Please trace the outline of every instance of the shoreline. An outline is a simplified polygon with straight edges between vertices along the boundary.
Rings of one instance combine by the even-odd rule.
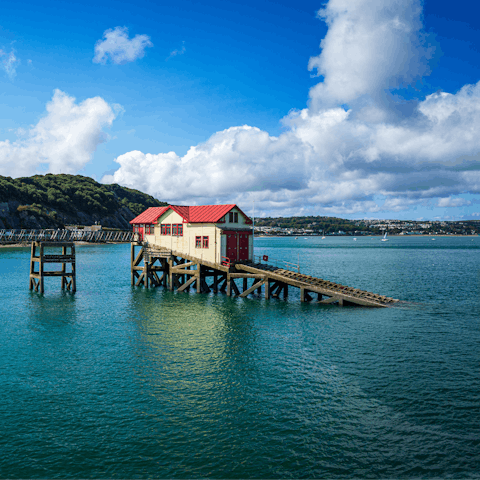
[[[409,235],[389,234],[387,238],[394,237],[403,237],[407,238],[426,237],[436,238],[439,237],[470,238],[480,237],[478,234],[472,235],[439,234],[437,235],[421,234]],[[323,237],[323,235],[300,235],[255,235],[256,238],[288,238],[295,237],[302,238]],[[326,238],[383,238],[383,235],[359,235],[357,236],[353,235],[325,235]]]

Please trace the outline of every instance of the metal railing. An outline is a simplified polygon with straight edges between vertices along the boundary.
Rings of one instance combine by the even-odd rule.
[[[266,255],[254,255],[254,262],[262,264],[270,265],[287,270],[293,270],[291,271],[297,270],[298,273],[300,273],[300,264],[272,258]]]
[[[223,256],[221,256],[221,265],[228,267],[232,266],[231,265],[231,263],[230,258]]]
[[[130,243],[138,240],[138,234],[131,231],[104,231],[60,230],[47,229],[43,230],[9,229],[4,229],[0,231],[0,244],[19,243],[28,243],[34,241],[57,242],[80,242],[103,243]]]

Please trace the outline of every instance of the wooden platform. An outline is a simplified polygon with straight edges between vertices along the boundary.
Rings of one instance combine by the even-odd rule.
[[[61,242],[57,241],[51,242],[38,242],[34,241],[31,245],[29,288],[43,294],[44,292],[44,277],[61,277],[61,288],[76,292],[76,271],[75,244],[72,242]],[[48,263],[54,263],[61,264],[61,269],[56,271],[44,271],[44,265]],[[62,254],[48,254],[44,252],[49,248],[62,248]],[[67,271],[67,264],[71,265],[69,273]],[[70,248],[70,252],[66,251]]]
[[[148,247],[139,243],[131,243],[131,282],[133,286],[164,286],[170,290],[185,291],[195,287],[198,293],[218,292],[245,297],[251,294],[264,294],[266,298],[288,297],[290,287],[300,288],[300,301],[305,302],[314,301],[319,304],[357,305],[371,307],[387,307],[399,301],[397,299],[350,287],[293,271],[276,267],[263,263],[239,262],[229,265],[211,263],[192,256],[158,247]],[[140,248],[138,254],[135,248]]]

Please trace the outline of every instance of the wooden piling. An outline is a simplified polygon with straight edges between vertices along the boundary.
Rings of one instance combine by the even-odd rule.
[[[43,294],[45,290],[44,281],[45,277],[61,277],[61,288],[76,292],[76,274],[75,245],[73,242],[32,242],[31,247],[30,272],[29,281],[29,288]],[[45,263],[61,263],[61,269],[56,271],[45,271],[44,267]],[[47,254],[45,249],[54,247],[63,249],[61,255],[55,254]],[[71,271],[67,273],[67,264],[71,264]],[[38,262],[38,270],[35,269]],[[66,252],[69,247],[70,253]]]

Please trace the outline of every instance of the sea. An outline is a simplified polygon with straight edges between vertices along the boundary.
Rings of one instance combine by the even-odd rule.
[[[392,308],[375,308],[299,303],[299,292],[292,288],[287,300],[250,296],[246,299],[218,294],[181,293],[130,286],[130,245],[77,245],[77,293],[62,292],[59,278],[46,278],[44,296],[29,290],[29,248],[0,248],[0,478],[20,479],[31,478],[229,478],[480,478],[480,237],[391,237],[388,242],[368,237],[343,237],[255,238],[255,255],[267,255],[272,263],[286,261],[300,265],[300,272],[400,299]]]

